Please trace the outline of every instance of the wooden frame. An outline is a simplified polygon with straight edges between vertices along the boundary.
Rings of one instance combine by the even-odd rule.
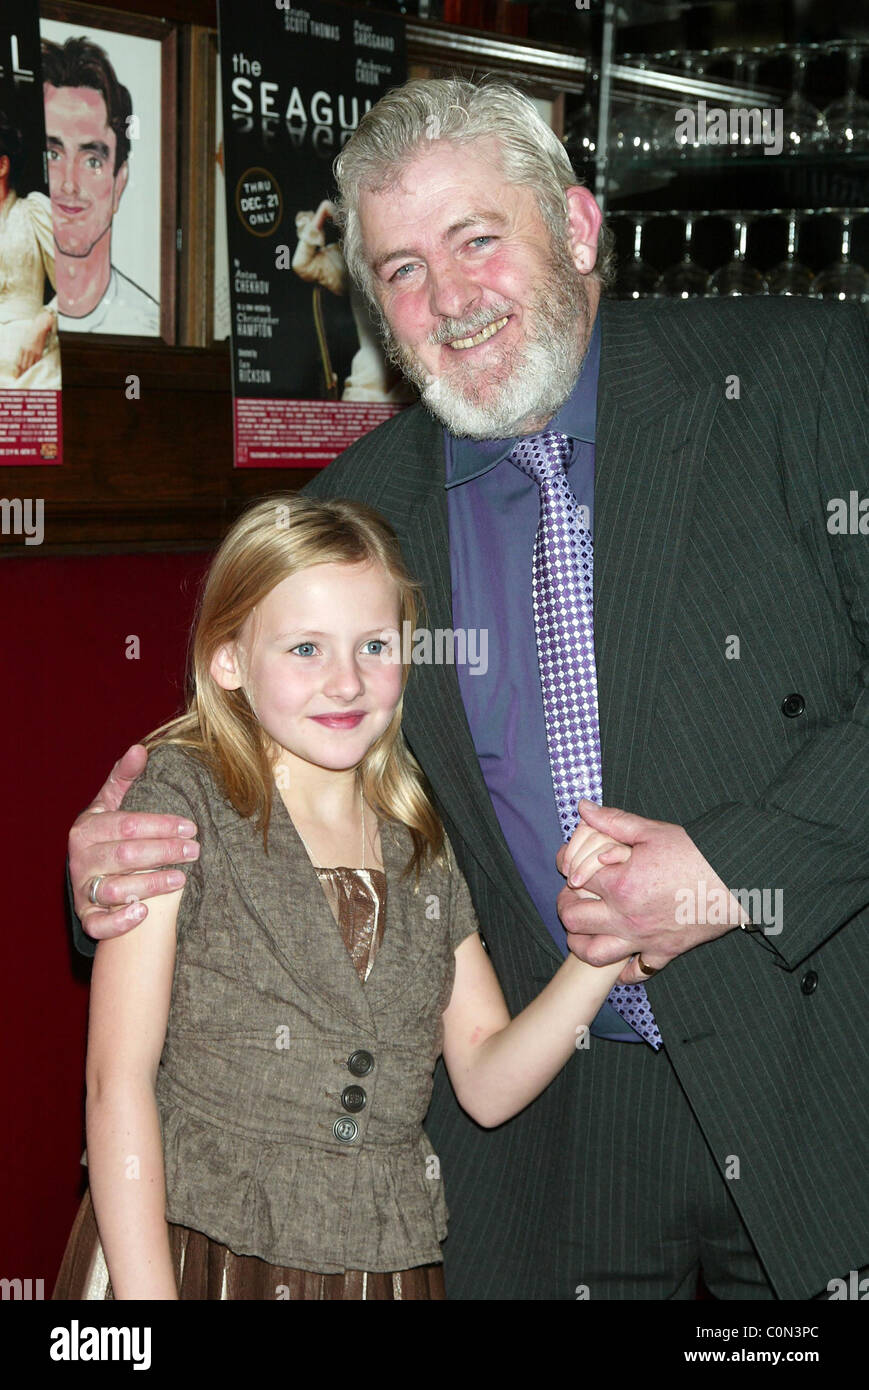
[[[181,91],[180,196],[181,239],[179,257],[179,340],[187,346],[209,347],[213,345],[214,287],[213,269],[216,210],[214,192],[214,160],[215,156],[217,31],[194,24],[183,32],[181,48]]]
[[[160,337],[166,345],[176,343],[178,230],[177,214],[178,72],[178,31],[175,26],[160,19],[79,3],[74,0],[42,0],[39,18],[159,41],[161,47],[160,82],[161,164],[160,187],[159,255],[160,293]],[[98,335],[122,345],[131,343],[132,335]],[[61,351],[69,340],[75,333],[63,333]]]

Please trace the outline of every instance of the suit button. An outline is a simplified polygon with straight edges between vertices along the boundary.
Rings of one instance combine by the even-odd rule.
[[[781,711],[787,717],[792,718],[797,717],[805,711],[805,701],[803,696],[798,693],[791,693],[785,697],[781,705]]]
[[[361,1111],[365,1106],[367,1099],[365,1090],[361,1086],[353,1085],[349,1085],[343,1091],[341,1097],[341,1102],[344,1108],[350,1112],[354,1112]]]
[[[487,955],[491,955],[490,949],[488,943],[482,933],[481,931],[479,934],[480,943],[482,947]]]
[[[355,1140],[358,1134],[359,1126],[355,1120],[347,1118],[338,1118],[333,1125],[333,1132],[336,1138],[341,1142],[349,1144]]]
[[[802,978],[800,987],[803,994],[808,996],[814,993],[817,988],[818,982],[818,974],[814,971],[810,969]]]
[[[367,1075],[372,1069],[374,1064],[374,1060],[372,1056],[368,1051],[359,1049],[353,1052],[348,1059],[347,1065],[352,1074],[359,1077]]]

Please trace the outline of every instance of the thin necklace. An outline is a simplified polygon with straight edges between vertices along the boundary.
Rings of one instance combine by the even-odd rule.
[[[362,787],[361,781],[359,788],[360,812],[362,826],[361,835],[361,867],[364,872],[365,869],[365,847],[366,843],[365,834],[364,809]],[[295,829],[312,864],[315,868],[320,866],[314,865],[314,858],[298,827],[294,822]]]

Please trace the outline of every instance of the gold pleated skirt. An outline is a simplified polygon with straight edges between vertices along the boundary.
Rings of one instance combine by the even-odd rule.
[[[341,1274],[325,1274],[274,1265],[253,1256],[241,1256],[199,1231],[168,1222],[169,1242],[180,1300],[409,1300],[446,1299],[441,1263],[388,1273],[348,1270]],[[114,1298],[89,1191],[84,1195],[70,1235],[52,1296],[53,1300],[110,1300]]]

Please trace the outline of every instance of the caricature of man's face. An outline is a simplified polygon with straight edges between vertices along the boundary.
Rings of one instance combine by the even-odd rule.
[[[126,160],[115,175],[116,134],[108,125],[105,100],[97,90],[86,87],[56,87],[46,83],[44,90],[49,182],[56,244],[61,253],[73,257],[87,257],[100,238],[111,235],[112,219],[118,208],[128,175]]]

